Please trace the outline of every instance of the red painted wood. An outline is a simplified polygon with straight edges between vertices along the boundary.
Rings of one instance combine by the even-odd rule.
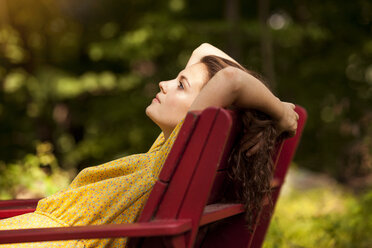
[[[47,241],[64,240],[85,239],[107,238],[128,237],[153,236],[160,236],[179,235],[190,230],[191,226],[191,220],[182,220],[162,220],[144,223],[122,224],[99,225],[93,226],[80,226],[72,227],[50,228],[18,229],[20,230],[8,230],[0,231],[0,244],[11,243],[21,243],[26,242]]]
[[[202,231],[208,234],[204,237],[200,236],[197,245],[203,247],[247,247],[252,240],[252,236],[245,227],[244,214],[239,214],[242,209],[240,204],[226,205],[218,207],[214,205],[205,207],[212,186],[216,171],[225,168],[225,162],[229,154],[234,135],[239,131],[238,122],[232,113],[227,111],[212,108],[204,111],[198,119],[199,113],[193,113],[191,117],[186,117],[184,124],[161,173],[161,181],[157,182],[140,218],[150,220],[155,212],[156,221],[119,225],[110,225],[82,227],[21,230],[12,230],[0,231],[0,243],[8,238],[14,242],[95,238],[107,238],[128,236],[133,237],[146,236],[159,236],[142,240],[131,239],[140,241],[136,247],[183,247],[185,242],[188,248],[192,246],[199,224],[203,225]],[[296,109],[300,114],[299,126],[296,140],[290,139],[284,143],[279,157],[274,157],[277,162],[274,179],[271,185],[277,189],[273,193],[273,200],[275,204],[289,164],[292,158],[306,119],[306,111],[298,106]],[[270,219],[262,219],[257,226],[253,240],[252,247],[261,247]],[[223,170],[218,172],[215,181],[223,185]],[[226,126],[232,119],[233,127],[230,131],[226,131]],[[267,209],[268,204],[261,213],[271,213],[272,209]],[[218,193],[218,187],[213,186],[213,194]],[[219,223],[211,229],[209,224],[214,222]],[[220,138],[224,135],[231,138],[226,139]],[[219,118],[227,113],[227,118]],[[210,198],[219,199],[217,195]],[[170,181],[168,188],[166,181]],[[9,232],[14,236],[9,237]],[[217,222],[218,218],[223,220]],[[157,207],[159,210],[156,214]]]
[[[216,204],[208,203],[204,210],[203,215],[201,219],[200,226],[225,218],[244,212],[244,208],[242,204],[227,203],[223,204],[219,203]],[[273,189],[277,189],[282,186],[283,182],[282,180],[278,179],[273,179],[271,183],[272,190]],[[226,175],[225,171],[218,171],[216,175],[215,181],[216,183],[216,180],[221,180],[222,184],[224,179],[225,180],[227,175]],[[264,201],[264,205],[268,204],[268,201]],[[229,212],[232,211],[231,213]]]
[[[207,225],[204,227],[208,227],[207,234],[197,247],[206,248],[224,248],[228,247],[235,248],[243,248],[247,247],[247,240],[250,240],[252,235],[248,232],[245,220],[244,219],[244,214],[240,214],[225,219],[221,221],[211,225]]]
[[[179,160],[182,156],[181,154],[183,153],[186,147],[191,136],[197,121],[200,116],[195,113],[188,113],[182,126],[177,137],[175,142],[165,162],[161,172],[159,176],[160,180],[156,183],[153,189],[150,194],[149,198],[137,222],[145,222],[150,221],[158,207],[159,203],[162,198],[167,186],[170,179],[173,174],[174,169],[177,168]]]
[[[23,209],[16,209],[0,210],[0,219],[3,219],[12,217],[23,214],[34,212],[36,210],[33,208],[27,208]]]
[[[180,207],[183,202],[184,196],[188,188],[201,153],[203,151],[206,139],[209,135],[210,129],[219,110],[215,108],[207,108],[200,117],[196,128],[195,129],[193,134],[180,162],[177,170],[174,174],[167,191],[156,215],[156,219],[173,219],[177,217]]]
[[[233,123],[231,117],[226,110],[221,109],[218,113],[214,124],[207,140],[207,144],[201,154],[201,157],[188,190],[181,207],[178,216],[179,219],[188,218],[194,220],[192,223],[193,227],[189,238],[186,238],[187,247],[192,247],[196,236],[199,225],[199,222],[210,193],[213,183],[215,174],[220,164],[222,155],[226,146]]]
[[[166,248],[185,248],[186,246],[185,240],[185,236],[183,235],[177,235],[179,236],[168,237],[170,238],[165,238],[164,243]]]
[[[244,212],[244,206],[241,204],[210,204],[212,205],[207,205],[204,210],[203,215],[200,221],[200,226],[201,226],[221,220]]]
[[[265,235],[271,218],[265,218],[261,217],[272,213],[272,210],[265,199],[263,210],[260,216],[261,218],[253,235],[249,233],[245,226],[244,215],[242,214],[231,217],[226,219],[207,231],[203,228],[207,235],[198,243],[199,247],[207,248],[212,247],[216,248],[221,247],[240,247],[244,248],[253,247],[261,247]],[[306,120],[306,112],[301,107],[296,108],[300,116],[295,144],[292,137],[292,143],[288,143],[289,139],[283,144],[278,147],[277,151],[279,154],[274,155],[273,159],[276,161],[275,175],[271,184],[274,189],[272,196],[273,205],[275,205],[282,185],[284,181],[284,176],[286,173],[290,162],[293,156]],[[209,225],[205,225],[207,228]]]
[[[307,118],[307,114],[305,109],[297,105],[295,110],[299,115],[298,126],[296,135],[293,137],[284,141],[283,146],[279,155],[274,175],[274,178],[281,180],[281,184],[283,183],[288,169],[300,140],[304,127]],[[263,242],[270,222],[270,218],[261,218],[258,223],[252,240],[250,247],[255,248],[261,247]],[[277,191],[276,189],[272,194],[272,199],[273,205],[271,209],[270,206],[265,206],[262,211],[261,216],[271,216],[274,210],[276,202],[280,192],[281,187],[279,186]]]
[[[131,242],[130,243],[128,247],[131,248],[141,248],[145,247],[158,248],[164,248],[165,246],[165,237],[145,237],[147,238],[138,239],[134,239],[139,241],[135,243]]]
[[[167,182],[171,180],[173,176],[173,172],[179,168],[180,160],[184,157],[183,155],[185,152],[185,148],[192,145],[189,145],[191,137],[194,135],[196,125],[200,126],[199,115],[200,117],[201,112],[190,112],[186,117],[184,122],[179,133],[170,153],[169,154],[165,162],[162,170],[160,174],[158,183],[165,184],[167,185],[162,193],[153,190],[137,222],[146,222],[151,220],[158,211],[159,207],[164,206],[164,194],[165,190],[168,190],[168,186]],[[128,247],[163,247],[162,240],[152,238],[148,238],[144,240],[135,238],[136,239],[130,239],[128,243]],[[213,112],[208,115],[213,115]]]
[[[221,109],[221,111],[223,111],[226,116],[226,121],[231,122],[232,122],[232,126],[230,128],[229,132],[230,132],[226,146],[222,155],[220,164],[218,166],[218,171],[227,169],[228,164],[227,162],[236,139],[238,135],[241,130],[241,123],[238,119],[238,116],[236,112],[229,110]]]
[[[159,180],[155,183],[155,184],[149,197],[140,216],[138,221],[136,222],[147,222],[151,220],[158,207],[161,200],[168,186],[168,183],[165,183]]]
[[[227,111],[228,117],[229,115],[228,121],[232,121],[233,125],[230,129],[230,134],[218,167],[218,171],[217,171],[207,204],[211,204],[220,201],[222,196],[222,192],[224,189],[224,185],[227,174],[228,159],[229,157],[237,136],[241,129],[240,121],[238,121],[238,117],[236,112],[231,111]]]
[[[262,247],[263,242],[267,231],[269,227],[271,219],[271,216],[273,212],[275,207],[275,202],[276,204],[279,195],[280,189],[279,187],[279,189],[274,191],[272,194],[272,199],[273,205],[271,206],[268,204],[264,204],[260,215],[261,215],[258,223],[256,227],[254,235],[250,241],[249,246],[251,248],[255,247],[258,248]]]
[[[283,149],[280,155],[278,162],[278,164],[285,165],[287,166],[280,166],[280,167],[275,173],[275,177],[282,178],[284,178],[288,169],[290,163],[295,153],[297,147],[307,118],[307,114],[305,109],[297,105],[295,111],[299,114],[300,118],[298,121],[298,125],[297,132],[295,136],[284,141],[283,147],[284,145],[286,149]]]
[[[158,178],[165,182],[169,182],[174,170],[177,166],[179,161],[182,156],[182,154],[187,146],[193,130],[198,120],[199,116],[196,112],[191,112],[187,114],[187,115],[181,129],[180,130],[171,151],[168,156],[165,162],[162,170]]]
[[[224,184],[227,177],[228,177],[226,169],[221,171],[217,171],[215,177],[211,192],[210,193],[209,198],[207,202],[207,205],[215,203],[221,201],[222,194],[221,194],[224,189]]]
[[[0,200],[0,209],[2,209],[7,208],[5,209],[16,207],[36,207],[37,204],[40,199],[41,198],[36,198],[38,199],[25,199],[7,200]]]

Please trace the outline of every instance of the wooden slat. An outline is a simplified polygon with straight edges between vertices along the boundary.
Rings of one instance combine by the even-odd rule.
[[[190,140],[193,135],[195,131],[195,126],[199,124],[200,112],[189,112],[186,117],[170,152],[159,175],[159,179],[156,184],[154,188],[151,192],[149,198],[146,203],[139,217],[137,222],[147,222],[154,218],[162,204],[165,192],[168,190],[169,185],[169,181],[173,180],[174,171],[176,171],[182,158],[186,148],[189,146]],[[159,240],[153,240],[149,238],[145,240],[138,238],[131,238],[128,243],[128,247],[138,247],[138,243],[149,242],[152,246],[159,243]],[[157,185],[164,186],[162,193],[156,189]],[[173,212],[176,213],[177,209]]]
[[[244,206],[241,204],[213,204],[206,206],[204,210],[203,215],[200,222],[200,226],[202,226],[216,221],[230,217],[244,212]]]
[[[161,182],[159,179],[155,184],[151,192],[151,194],[145,205],[140,217],[138,221],[136,222],[146,222],[151,220],[158,207],[161,200],[168,186],[168,183]]]
[[[174,144],[165,162],[162,170],[159,176],[159,179],[156,183],[150,194],[149,198],[146,203],[144,207],[138,220],[138,222],[145,222],[150,221],[156,211],[159,204],[162,198],[167,186],[170,179],[173,174],[173,171],[177,168],[180,157],[182,157],[181,155],[184,151],[192,134],[197,121],[199,117],[196,113],[188,113],[181,128]]]
[[[160,204],[175,170],[176,170],[183,153],[186,148],[191,137],[193,133],[198,120],[201,113],[195,113],[191,112],[187,114],[187,115],[181,128],[170,152],[167,158],[159,175],[159,180],[155,184],[145,205],[137,221],[142,223],[150,221],[154,216],[157,211]],[[141,238],[131,238],[128,242],[128,247],[138,247],[138,245],[141,241]],[[158,240],[154,242],[159,243]],[[154,244],[152,242],[152,247]]]
[[[0,203],[0,209],[15,207],[22,206],[22,207],[31,206],[36,207],[37,204],[40,199],[41,198],[36,198],[38,199],[26,199],[8,200],[1,200]]]
[[[191,226],[191,220],[182,220],[166,220],[143,223],[123,224],[111,224],[107,225],[85,226],[67,227],[53,228],[42,228],[28,229],[8,230],[0,231],[0,244],[13,243],[35,242],[40,241],[52,241],[63,240],[86,239],[107,238],[130,237],[178,235],[190,230]]]
[[[216,119],[207,138],[205,147],[201,153],[200,159],[198,163],[195,171],[179,212],[178,218],[183,219],[190,219],[194,220],[192,224],[193,225],[192,232],[185,236],[190,236],[190,238],[186,238],[187,246],[192,247],[198,228],[200,219],[212,188],[215,175],[221,161],[222,156],[225,150],[233,124],[231,118],[226,110],[221,109],[217,114]]]
[[[177,218],[181,204],[183,204],[184,197],[188,189],[195,170],[196,165],[204,148],[206,140],[209,135],[211,127],[219,110],[214,108],[210,108],[205,110],[199,118],[197,126],[194,131],[192,136],[179,164],[177,170],[173,176],[167,191],[163,199],[155,218],[158,219],[168,219]]]
[[[187,115],[174,143],[172,148],[165,162],[162,170],[159,175],[159,179],[164,182],[169,182],[178,163],[184,151],[188,144],[190,137],[191,137],[196,124],[199,118],[199,114],[190,111]]]
[[[225,144],[225,148],[221,158],[221,162],[218,166],[218,171],[222,171],[227,169],[228,165],[228,159],[230,156],[232,148],[233,147],[238,136],[241,131],[241,123],[238,119],[238,116],[236,112],[229,110],[221,109],[221,112],[224,113],[226,119],[227,118],[229,122],[233,123],[231,127],[229,127],[229,135],[227,143]]]
[[[184,133],[192,138],[187,142],[181,138],[179,148],[176,141],[174,146],[177,150],[172,153],[180,156],[170,156],[169,160],[172,165],[170,169],[166,167],[161,179],[162,180],[161,188],[165,187],[169,179],[174,188],[170,191],[165,188],[166,194],[160,197],[159,205],[163,208],[160,215],[156,216],[165,219],[148,222],[131,224],[60,228],[12,230],[0,231],[0,243],[15,243],[35,241],[44,241],[79,239],[87,239],[125,237],[141,237],[145,236],[152,237],[146,241],[155,240],[159,246],[165,238],[175,235],[179,237],[172,243],[181,245],[185,243],[191,246],[195,229],[195,223],[200,221],[200,225],[205,225],[222,219],[229,218],[229,222],[222,222],[203,242],[203,248],[210,247],[216,248],[221,247],[248,247],[252,241],[251,236],[245,227],[243,208],[242,204],[233,204],[211,205],[201,209],[199,217],[199,205],[195,208],[193,202],[194,192],[198,193],[204,186],[199,176],[195,185],[191,187],[190,180],[192,181],[199,169],[194,166],[203,164],[203,153],[213,154],[214,149],[207,151],[210,128],[217,122],[213,122],[206,125],[201,119],[211,121],[211,113],[222,110],[210,109],[204,112],[196,122],[195,127],[188,127],[191,134]],[[275,205],[289,164],[292,158],[306,119],[306,113],[304,109],[296,107],[300,117],[298,125],[297,135],[293,138],[285,141],[283,145],[283,151],[279,150],[280,156],[274,160],[277,165],[274,180],[270,183],[273,189],[272,198]],[[252,247],[261,247],[270,219],[265,220],[261,219],[254,233]],[[15,205],[10,206],[11,201],[7,201],[5,206],[11,207],[18,206],[23,209],[13,209],[18,211],[29,208],[23,208],[25,201],[21,200]],[[263,213],[272,213],[270,207],[265,200]],[[154,243],[150,243],[149,247],[159,247]],[[154,203],[151,208],[156,209],[158,205]],[[4,205],[0,200],[0,208]],[[196,201],[201,201],[198,195]],[[224,154],[222,160],[226,160]],[[37,202],[30,204],[35,206]],[[179,138],[183,135],[181,131]],[[187,167],[192,164],[192,168]],[[220,169],[225,167],[220,165]],[[221,132],[225,131],[222,127]]]
[[[222,199],[221,193],[224,189],[224,185],[227,181],[228,176],[227,174],[227,170],[223,170],[221,171],[217,171],[215,177],[214,181],[209,197],[208,202],[207,200],[207,205],[216,203]]]
[[[298,123],[297,132],[295,136],[284,141],[280,152],[278,157],[274,174],[274,178],[281,181],[280,184],[284,182],[286,174],[300,140],[303,129],[307,118],[307,114],[305,109],[299,106],[296,106],[295,111],[299,114],[299,118]],[[255,231],[253,238],[251,242],[251,248],[257,248],[261,247],[265,237],[268,228],[270,223],[270,218],[260,218]],[[272,216],[273,211],[280,192],[281,187],[279,185],[276,190],[272,192],[272,198],[273,206],[265,205],[262,211],[261,215],[266,216]]]
[[[12,217],[23,214],[28,213],[34,212],[36,210],[33,208],[25,208],[23,209],[16,209],[0,210],[0,219],[3,219]]]

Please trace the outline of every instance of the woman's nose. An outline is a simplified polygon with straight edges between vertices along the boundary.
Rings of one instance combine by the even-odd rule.
[[[166,94],[166,83],[163,81],[162,80],[159,84],[159,87],[164,94]]]

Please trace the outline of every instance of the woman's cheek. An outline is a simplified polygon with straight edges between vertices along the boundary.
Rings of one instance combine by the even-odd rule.
[[[193,97],[192,95],[180,94],[178,95],[177,95],[173,98],[169,99],[168,103],[168,107],[172,109],[169,109],[169,111],[173,113],[177,118],[181,118],[182,119],[187,113],[193,101]]]

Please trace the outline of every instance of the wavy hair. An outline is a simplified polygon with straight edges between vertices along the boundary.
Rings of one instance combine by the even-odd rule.
[[[272,159],[277,143],[281,140],[278,136],[274,121],[266,114],[260,111],[252,109],[235,109],[242,123],[242,129],[233,148],[228,161],[229,165],[229,169],[228,173],[230,181],[227,187],[224,201],[231,201],[243,203],[245,207],[245,218],[249,228],[253,227],[260,212],[263,205],[263,202],[266,198],[271,205],[271,182],[273,174],[274,165]],[[247,69],[232,61],[213,55],[202,57],[201,61],[207,68],[209,80],[219,71],[226,67],[231,66],[238,68],[250,74],[263,82],[257,74]],[[253,154],[249,153],[251,147],[245,145],[254,139],[258,147]]]

